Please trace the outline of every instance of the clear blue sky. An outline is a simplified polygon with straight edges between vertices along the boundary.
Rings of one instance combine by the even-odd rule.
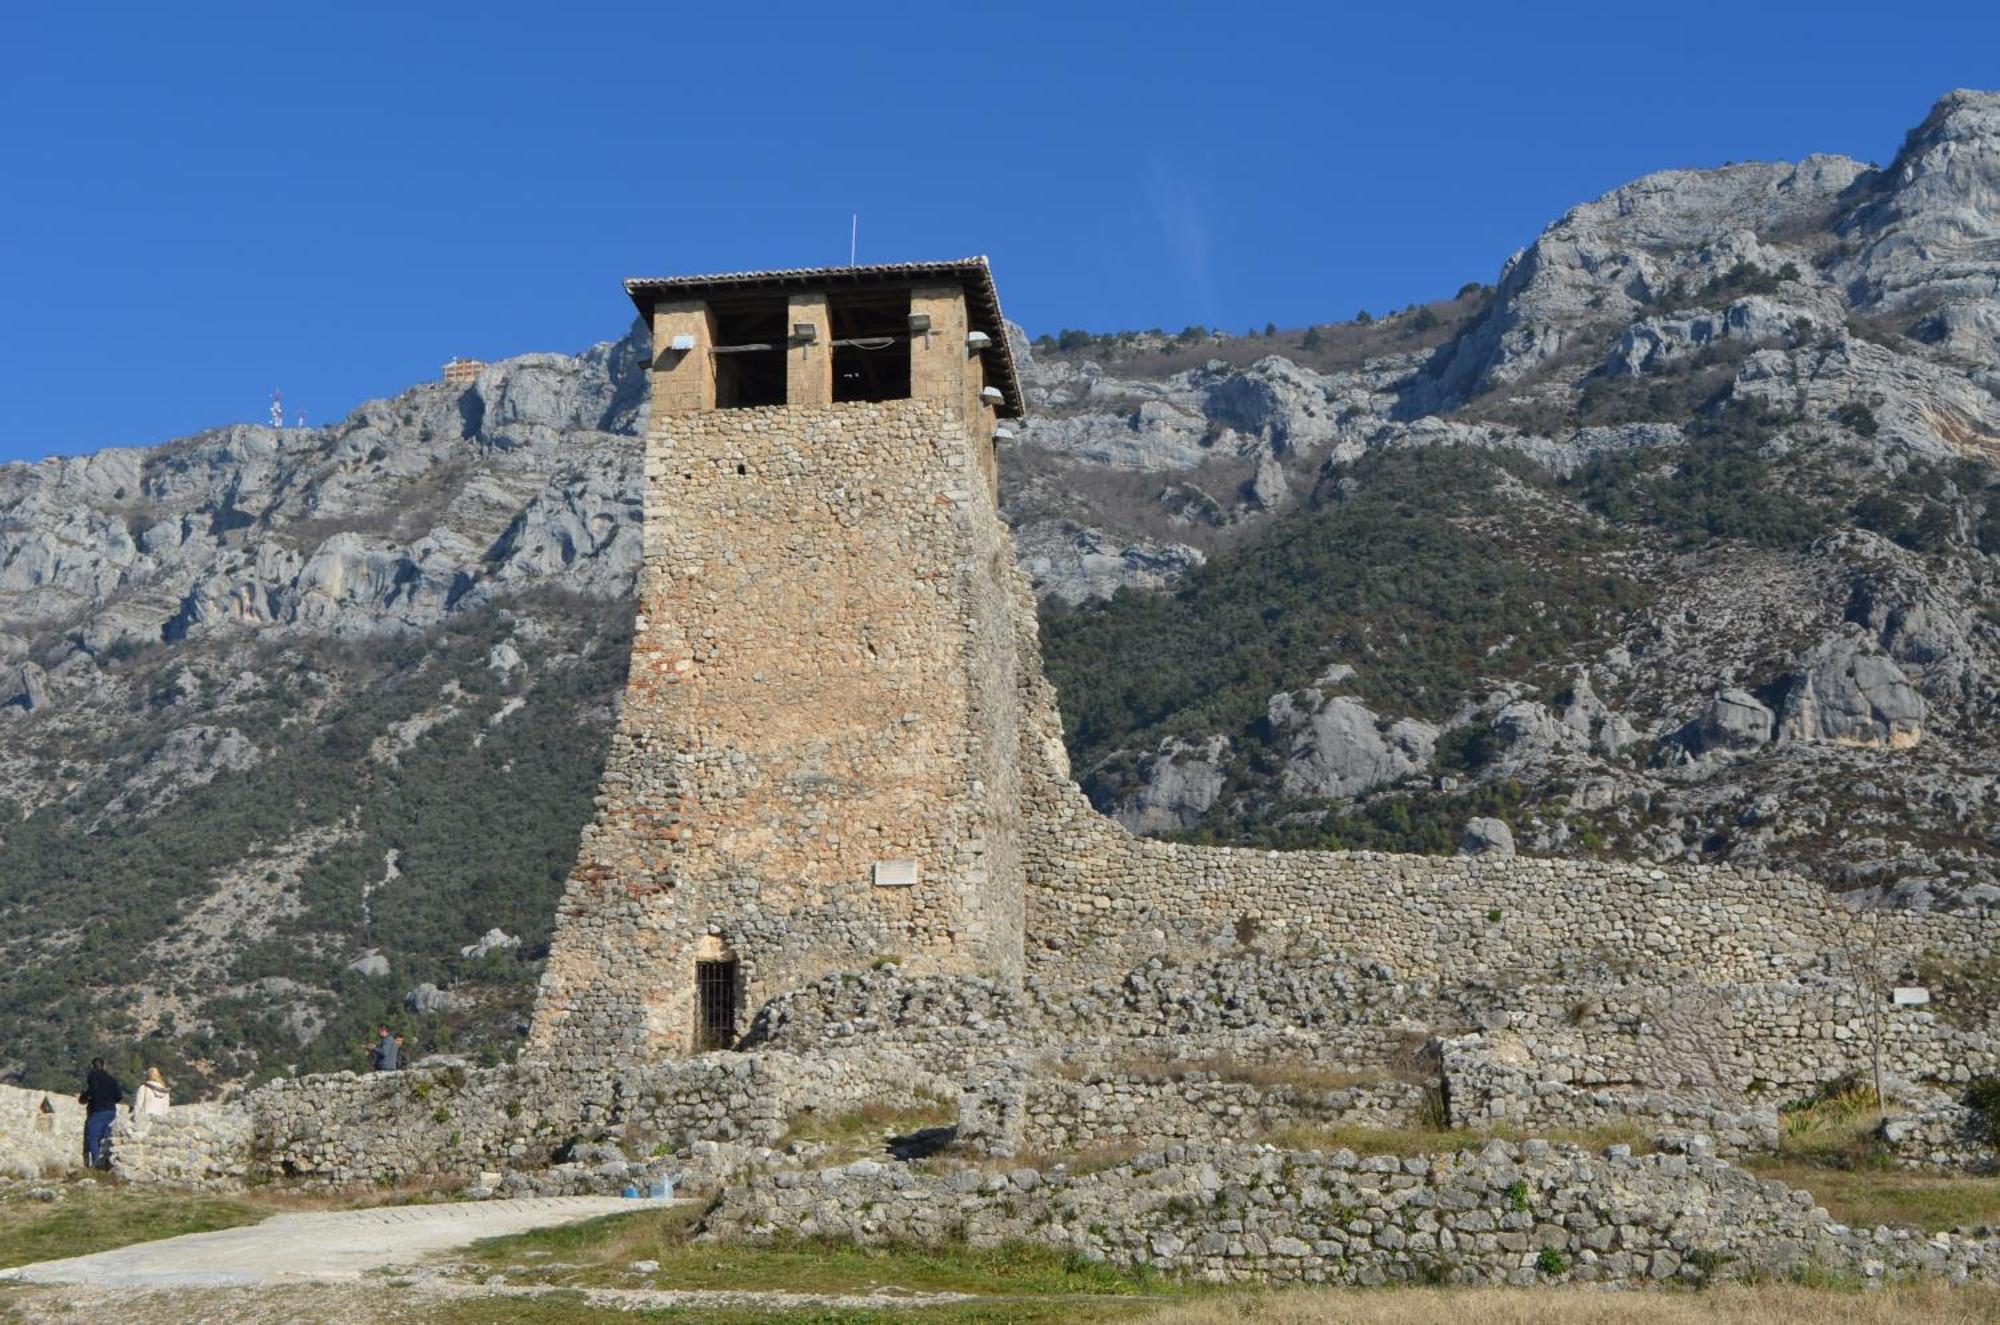
[[[1029,328],[1303,324],[1438,296],[1483,279],[1564,208],[1650,170],[1831,151],[1883,162],[1943,90],[2000,83],[2000,6],[1617,5],[893,4],[521,4],[16,6],[0,43],[0,460],[150,442],[261,414],[273,385],[317,424],[435,373],[443,358],[583,348],[628,326],[622,276],[843,262],[855,211],[863,262],[990,253],[1009,314]]]

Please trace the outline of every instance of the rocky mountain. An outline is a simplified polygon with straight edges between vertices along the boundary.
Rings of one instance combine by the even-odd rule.
[[[1652,175],[1571,211],[1506,264],[1491,294],[1374,322],[1378,355],[1315,369],[1285,347],[1243,366],[1220,360],[1144,382],[1119,346],[1042,357],[1010,511],[1054,602],[1045,634],[1080,770],[1097,802],[1136,829],[1214,840],[1453,849],[1469,817],[1500,816],[1523,850],[1787,865],[1897,905],[1950,906],[2000,900],[1995,703],[2000,651],[2000,96],[1958,91],[1941,100],[1885,169],[1833,156]],[[1105,597],[1117,566],[1128,584],[1170,593]]]
[[[1652,175],[1564,215],[1486,285],[1376,319],[1251,335],[1132,333],[1020,345],[1034,415],[1003,454],[1003,504],[1045,601],[1044,637],[1078,770],[1098,804],[1140,831],[1285,846],[1516,850],[1795,865],[1873,900],[1925,907],[2000,900],[2000,472],[2000,96],[1960,92],[1943,99],[1884,169],[1835,157]],[[545,950],[554,901],[589,807],[620,684],[637,565],[645,336],[641,330],[577,356],[534,354],[490,365],[469,388],[422,385],[322,429],[225,428],[164,445],[0,469],[0,948],[0,1074],[58,1082],[93,1044],[163,1060],[192,1085],[354,1063],[369,1028],[393,1016],[425,1047],[507,1053]]]

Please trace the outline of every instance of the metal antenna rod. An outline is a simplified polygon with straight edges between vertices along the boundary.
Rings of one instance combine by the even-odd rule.
[[[858,243],[858,213],[854,213],[851,218],[850,253],[850,268],[856,264],[856,255]]]

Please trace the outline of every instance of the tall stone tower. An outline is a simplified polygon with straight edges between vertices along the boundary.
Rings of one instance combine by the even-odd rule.
[[[995,509],[994,421],[1021,413],[1022,400],[988,263],[975,260],[627,281],[626,289],[652,326],[651,412],[645,451],[645,554],[628,687],[592,823],[567,888],[532,1027],[530,1052],[581,1057],[674,1055],[733,1044],[762,1001],[817,976],[896,956],[907,970],[1019,978],[1023,940],[1019,693],[1010,542]]]

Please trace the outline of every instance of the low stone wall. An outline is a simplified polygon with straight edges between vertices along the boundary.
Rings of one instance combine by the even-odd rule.
[[[81,1166],[85,1111],[73,1095],[0,1086],[0,1173],[26,1178],[39,1177],[49,1170],[67,1170]]]
[[[259,1174],[317,1186],[426,1181],[473,1182],[483,1173],[543,1169],[568,1159],[579,1144],[610,1140],[631,1157],[678,1154],[703,1141],[771,1145],[801,1114],[843,1112],[874,1101],[904,1106],[921,1097],[950,1098],[958,1087],[902,1059],[880,1054],[816,1058],[771,1054],[712,1054],[617,1075],[566,1071],[530,1061],[483,1069],[445,1065],[374,1074],[339,1073],[272,1082],[200,1118],[158,1125],[118,1153],[117,1168],[134,1182],[193,1186],[229,1175]]]
[[[1240,1147],[1177,1146],[1087,1176],[1041,1171],[924,1173],[871,1162],[815,1173],[780,1172],[731,1187],[704,1221],[703,1237],[758,1243],[784,1237],[820,1237],[869,1245],[963,1241],[982,1248],[1020,1242],[1201,1280],[1376,1284],[1414,1281],[1524,1284],[1565,1281],[1623,1284],[1789,1274],[1808,1264],[1890,1279],[1930,1275],[2000,1281],[2000,1241],[1848,1229],[1814,1206],[1811,1196],[1699,1154],[1634,1156],[1615,1146],[1600,1156],[1571,1147],[1493,1142],[1476,1152],[1398,1158]]]
[[[1750,984],[1703,981],[1695,976],[1672,984],[1631,978],[1594,985],[1560,984],[1489,996],[1495,1011],[1485,1019],[1531,1045],[1547,1076],[1577,1085],[1627,1085],[1671,1089],[1710,1089],[1738,1095],[1763,1090],[1796,1095],[1850,1071],[1873,1071],[1878,1037],[1884,1071],[1906,1079],[1961,1083],[2000,1067],[2000,1041],[1981,1024],[1962,1025],[1938,1014],[1934,1005],[1895,1005],[1884,990],[1871,995],[1846,972],[1821,968],[1781,980]]]
[[[1061,1077],[1027,1079],[1016,1153],[1062,1155],[1128,1145],[1156,1145],[1176,1141],[1223,1142],[1256,1139],[1288,1127],[1339,1126],[1396,1128],[1414,1125],[1423,1118],[1428,1102],[1424,1086],[1400,1081],[1367,1082],[1348,1086],[1260,1085],[1196,1071],[1169,1079],[1129,1074],[1098,1075],[1073,1081]]]
[[[1996,1147],[1994,1123],[1988,1115],[1943,1092],[1900,1081],[1891,1083],[1887,1092],[1893,1104],[1879,1128],[1878,1141],[1900,1166],[1942,1172],[1992,1173],[2000,1169],[2000,1147]]]
[[[1579,1085],[1559,1057],[1554,1064],[1511,1037],[1498,1046],[1483,1035],[1447,1039],[1438,1044],[1444,1098],[1450,1125],[1477,1130],[1508,1128],[1529,1133],[1629,1127],[1649,1137],[1706,1136],[1720,1153],[1734,1155],[1777,1150],[1780,1123],[1775,1103],[1750,1104],[1680,1092],[1605,1084]]]
[[[133,1184],[188,1190],[225,1190],[240,1186],[249,1175],[253,1149],[252,1120],[247,1111],[230,1103],[204,1103],[172,1107],[163,1114],[142,1117],[123,1113],[112,1131],[113,1170]]]

